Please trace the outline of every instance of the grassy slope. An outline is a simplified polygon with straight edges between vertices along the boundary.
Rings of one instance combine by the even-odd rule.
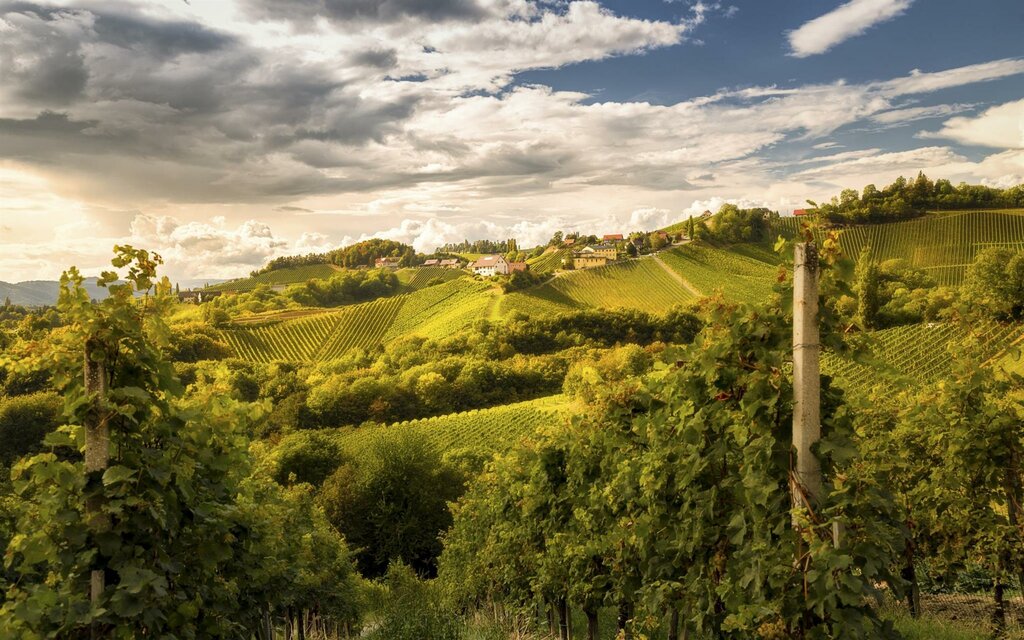
[[[981,249],[997,245],[1020,249],[1024,248],[1024,210],[1011,210],[971,211],[934,213],[914,220],[876,225],[858,225],[845,228],[840,237],[840,243],[847,255],[856,258],[864,246],[870,246],[876,259],[883,260],[897,258],[906,260],[914,266],[926,270],[941,284],[955,286],[962,282],[967,267]],[[777,222],[772,233],[790,236],[796,231],[798,220],[786,218]]]
[[[562,260],[572,255],[572,249],[568,248],[563,248],[551,251],[547,251],[543,254],[527,261],[531,269],[535,272],[541,273],[553,271],[562,267]]]
[[[378,427],[368,427],[343,430],[339,436],[340,441],[345,450],[352,455],[358,455],[375,437],[401,430],[423,435],[442,452],[458,449],[486,453],[502,452],[523,438],[533,434],[539,428],[556,423],[560,420],[560,414],[572,405],[562,394],[544,398],[489,408],[399,423]]]
[[[321,264],[319,265],[309,265],[275,270],[252,277],[234,280],[209,286],[207,290],[218,291],[249,291],[260,285],[267,285],[274,286],[292,284],[305,282],[311,279],[327,279],[343,270],[331,264]]]
[[[726,298],[738,301],[759,302],[768,297],[778,272],[778,257],[768,248],[758,245],[742,245],[726,247],[716,247],[704,244],[689,244],[660,253],[660,257],[673,270],[704,295],[711,295],[719,290]]]
[[[998,357],[1024,337],[1024,324],[1016,323],[1003,324],[993,322],[984,324],[966,325],[947,323],[935,323],[903,326],[871,333],[872,355],[880,361],[880,366],[858,363],[847,357],[826,353],[823,358],[823,371],[835,377],[843,387],[852,390],[866,391],[878,384],[906,383],[928,383],[952,371],[954,356],[959,355],[985,362]]]
[[[407,291],[416,291],[425,288],[429,282],[437,278],[442,279],[445,283],[467,275],[466,271],[458,269],[451,269],[436,267],[421,267],[417,268],[402,269],[397,272],[397,276]]]
[[[328,360],[339,357],[352,348],[372,348],[405,335],[420,335],[432,338],[440,338],[455,332],[488,315],[497,293],[490,285],[464,278],[427,288],[408,294],[384,298],[335,310],[296,310],[255,316],[222,331],[226,341],[232,346],[241,358],[258,362],[281,360],[303,362]]]
[[[530,306],[529,298],[537,300],[537,308],[551,310],[566,308],[619,308],[636,309],[660,315],[674,306],[692,300],[694,296],[653,259],[646,259],[624,261],[603,267],[566,273],[544,284],[524,292],[524,297],[515,301],[509,308],[527,310]]]

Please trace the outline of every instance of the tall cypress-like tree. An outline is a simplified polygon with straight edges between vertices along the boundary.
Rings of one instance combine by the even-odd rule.
[[[862,250],[856,268],[856,281],[855,288],[858,298],[857,303],[857,321],[864,330],[876,329],[880,305],[879,291],[880,281],[880,270],[878,265],[873,259],[870,246],[865,246]]]

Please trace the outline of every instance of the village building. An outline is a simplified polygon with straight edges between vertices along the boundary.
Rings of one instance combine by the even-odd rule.
[[[624,237],[622,234],[608,234],[603,236],[602,241],[605,242],[618,242],[623,241]]]
[[[601,245],[588,246],[573,254],[573,264],[575,269],[584,269],[604,266],[618,258],[618,252],[615,246],[607,244],[599,244]]]
[[[451,269],[461,269],[463,264],[462,261],[456,258],[457,259],[446,259],[440,260],[438,266],[442,268]]]
[[[608,244],[600,244],[598,245],[588,246],[583,248],[579,253],[589,255],[594,255],[604,257],[610,260],[616,260],[618,257],[618,250],[614,245]]]
[[[471,265],[471,268],[475,274],[487,277],[498,275],[508,275],[510,271],[508,262],[502,255],[488,255],[482,256]]]
[[[380,257],[375,260],[375,267],[379,269],[400,269],[401,257]]]
[[[578,253],[573,255],[573,268],[579,270],[599,267],[603,267],[613,261],[606,256],[592,254]]]
[[[805,216],[809,215],[809,211],[805,209],[796,209],[793,211],[793,215],[799,217]]]
[[[423,264],[424,267],[436,267],[440,265],[441,260],[437,259],[427,259]]]
[[[182,291],[177,294],[178,299],[180,302],[192,304],[202,304],[222,295],[223,291],[212,291],[193,290],[189,291]]]

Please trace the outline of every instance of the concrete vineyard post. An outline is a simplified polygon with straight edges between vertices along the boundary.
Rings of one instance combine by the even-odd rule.
[[[815,243],[800,243],[795,246],[794,275],[793,333],[794,385],[793,430],[793,447],[796,453],[796,462],[793,472],[793,501],[796,506],[811,509],[821,496],[822,484],[820,464],[810,448],[820,439],[820,339],[818,321],[818,296],[819,256]]]
[[[99,347],[92,341],[87,341],[84,356],[84,381],[86,394],[93,407],[85,424],[85,453],[84,458],[85,472],[90,481],[95,477],[97,482],[109,465],[109,424],[102,406],[105,401],[107,390],[107,373],[105,363],[94,361],[93,356]],[[102,513],[102,503],[96,498],[90,498],[85,505],[87,520],[94,530],[103,530],[107,525],[107,519]],[[102,568],[94,568],[90,575],[90,599],[94,606],[99,605],[105,586],[105,576]]]

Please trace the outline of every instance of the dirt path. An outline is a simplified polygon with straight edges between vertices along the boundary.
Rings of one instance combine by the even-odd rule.
[[[689,291],[696,297],[699,298],[703,296],[701,292],[679,274],[671,269],[661,258],[661,257],[655,254],[652,258],[665,272],[682,286]]]

